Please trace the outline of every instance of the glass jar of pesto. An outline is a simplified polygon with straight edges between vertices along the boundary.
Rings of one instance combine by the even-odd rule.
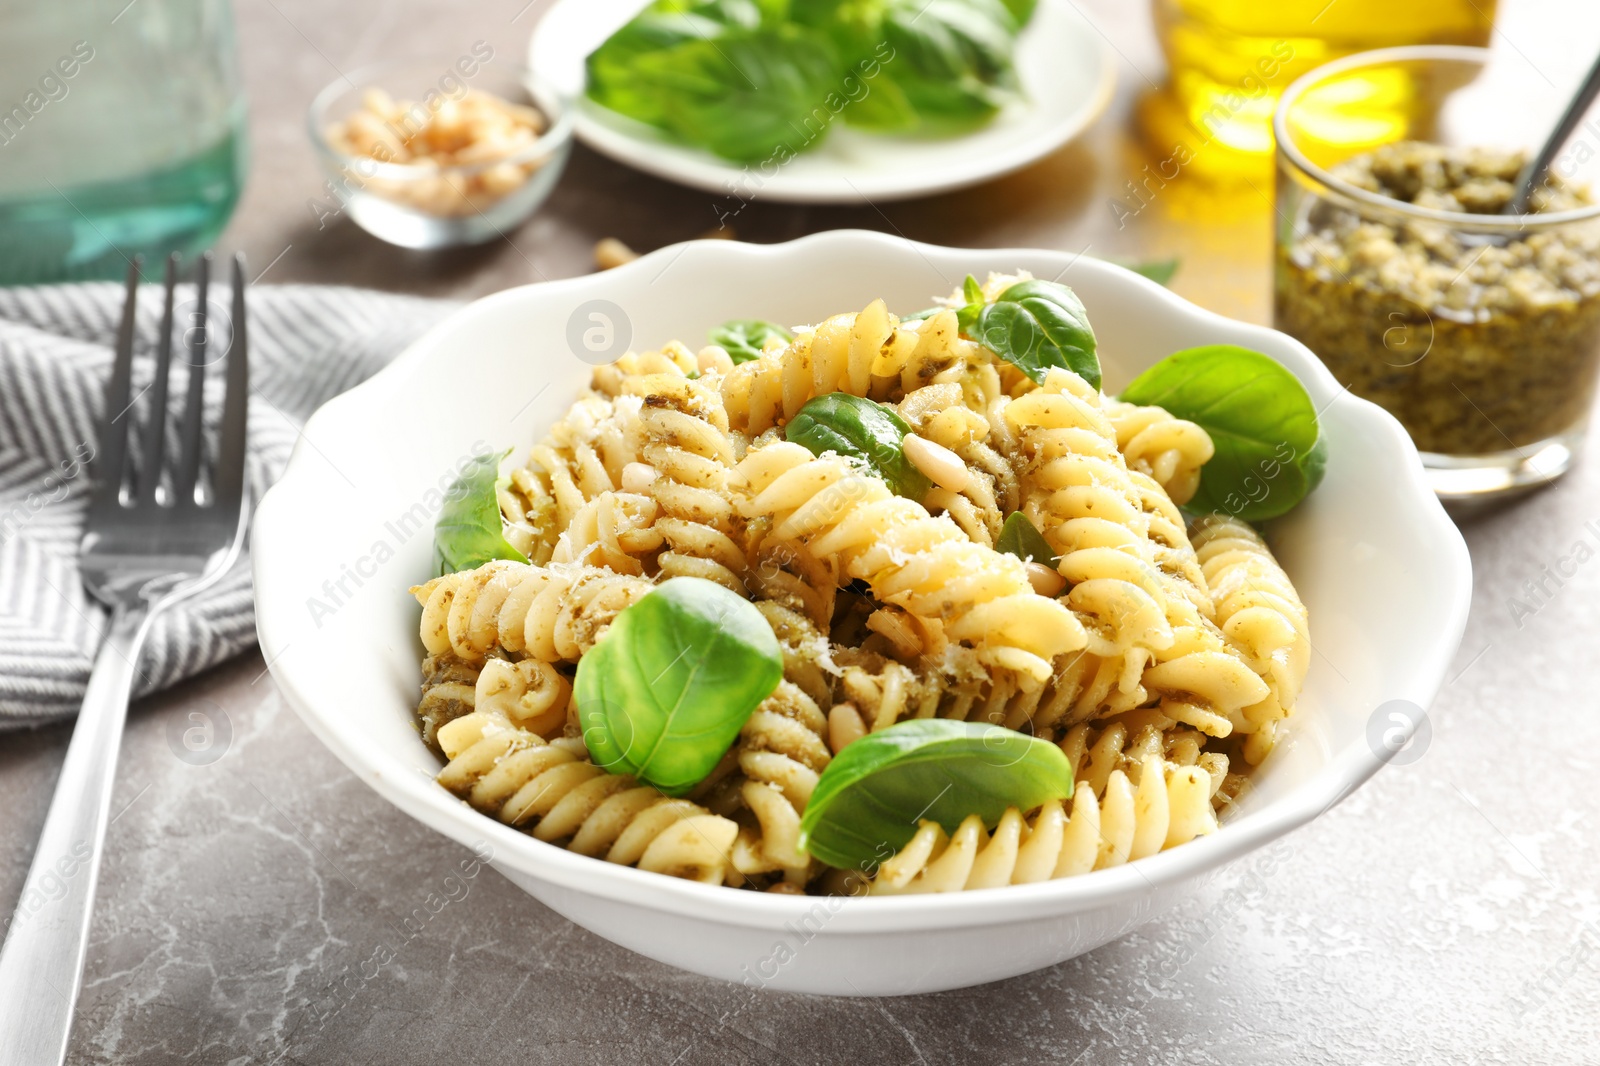
[[[1289,88],[1277,115],[1279,173],[1274,325],[1305,343],[1351,391],[1388,409],[1411,433],[1437,492],[1447,500],[1477,499],[1547,483],[1568,470],[1582,440],[1600,372],[1600,209],[1586,189],[1585,157],[1558,159],[1525,215],[1505,214],[1518,174],[1560,105],[1557,97],[1546,108],[1530,103],[1524,85],[1513,91],[1485,49],[1421,47],[1370,52],[1322,67]]]

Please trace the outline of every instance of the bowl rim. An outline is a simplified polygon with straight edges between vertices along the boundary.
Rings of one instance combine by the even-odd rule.
[[[1365,67],[1420,61],[1475,63],[1482,71],[1495,53],[1489,48],[1463,45],[1411,45],[1370,50],[1349,55],[1314,68],[1293,81],[1280,96],[1272,121],[1278,161],[1284,169],[1322,186],[1322,196],[1331,192],[1348,201],[1414,220],[1447,225],[1454,229],[1503,234],[1530,234],[1568,224],[1592,220],[1600,215],[1600,201],[1583,209],[1546,213],[1528,212],[1518,215],[1500,215],[1445,211],[1422,207],[1366,190],[1340,179],[1305,155],[1289,129],[1288,112],[1306,91],[1327,79]]]
[[[428,65],[439,69],[452,70],[450,62],[440,67],[434,57],[406,56],[367,64],[331,81],[316,94],[306,111],[307,132],[323,163],[359,174],[363,180],[381,179],[402,182],[430,180],[445,175],[469,177],[507,163],[524,164],[547,159],[572,140],[576,116],[572,101],[541,75],[522,63],[504,64],[495,70],[520,84],[549,123],[545,131],[531,143],[515,153],[475,163],[441,166],[407,162],[385,162],[369,156],[350,155],[332,147],[325,134],[328,112],[334,101],[347,93],[358,93],[371,86],[371,78],[403,67]]]
[[[1095,272],[1110,272],[1167,310],[1205,323],[1277,338],[1304,363],[1290,369],[1361,424],[1364,433],[1385,440],[1397,459],[1389,473],[1403,480],[1420,524],[1430,528],[1438,557],[1452,573],[1448,601],[1436,605],[1441,619],[1432,645],[1389,699],[1404,698],[1426,709],[1438,691],[1465,631],[1473,573],[1465,542],[1429,486],[1415,448],[1399,423],[1385,411],[1342,388],[1309,350],[1284,334],[1207,311],[1125,268],[1062,251],[1033,248],[959,249],[924,244],[872,231],[833,230],[770,246],[702,239],[668,246],[614,270],[503,290],[465,305],[431,328],[371,379],[328,401],[306,422],[282,477],[257,507],[252,547],[260,644],[279,689],[311,731],[358,777],[402,811],[464,845],[492,847],[491,863],[543,882],[651,911],[782,933],[789,923],[824,910],[828,934],[863,935],[942,928],[996,925],[1129,903],[1214,870],[1307,823],[1345,798],[1389,760],[1366,745],[1352,744],[1280,798],[1223,825],[1218,832],[1131,863],[1071,878],[937,895],[870,897],[791,896],[726,889],[663,876],[575,854],[483,816],[424,776],[375,756],[378,749],[342,732],[281,655],[295,636],[299,615],[272,595],[274,573],[293,564],[278,559],[273,527],[294,522],[295,491],[314,464],[308,440],[321,423],[336,423],[424,361],[462,320],[520,300],[531,290],[554,292],[609,286],[605,279],[658,272],[684,253],[773,260],[811,246],[835,246],[842,255],[870,244],[921,257],[1051,258]]]

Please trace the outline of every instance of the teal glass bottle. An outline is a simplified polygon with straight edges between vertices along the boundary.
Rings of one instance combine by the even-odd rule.
[[[0,0],[0,285],[121,277],[135,252],[154,259],[174,251],[187,255],[207,248],[223,229],[238,199],[246,170],[246,112],[238,68],[233,15],[228,0]]]

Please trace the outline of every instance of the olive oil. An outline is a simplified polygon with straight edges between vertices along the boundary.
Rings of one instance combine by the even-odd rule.
[[[1263,178],[1271,174],[1273,146],[1271,120],[1278,96],[1295,78],[1329,61],[1356,52],[1409,44],[1486,45],[1492,29],[1495,0],[1153,0],[1156,26],[1170,71],[1168,86],[1140,101],[1141,124],[1152,149],[1169,158],[1182,146],[1186,169],[1216,177]]]

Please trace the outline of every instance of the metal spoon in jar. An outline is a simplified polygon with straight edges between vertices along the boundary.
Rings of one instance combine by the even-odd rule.
[[[1503,209],[1503,213],[1519,215],[1526,213],[1536,184],[1545,178],[1546,172],[1562,148],[1575,131],[1600,91],[1600,57],[1597,58],[1583,82],[1538,153],[1518,174],[1515,194]]]

